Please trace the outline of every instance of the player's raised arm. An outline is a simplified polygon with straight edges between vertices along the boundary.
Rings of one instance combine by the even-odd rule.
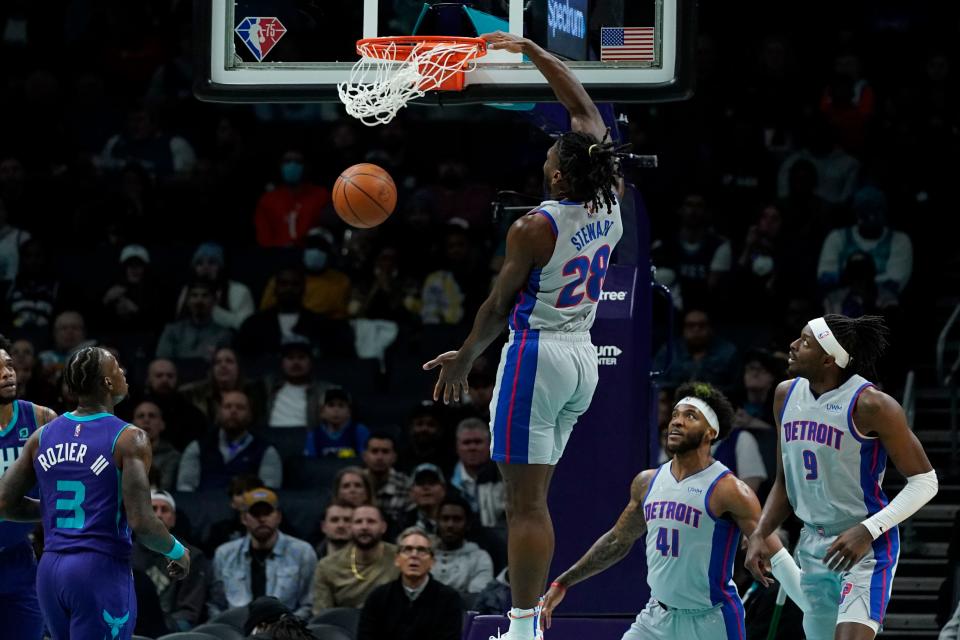
[[[498,31],[481,35],[488,43],[488,48],[505,50],[526,55],[544,76],[557,98],[570,113],[572,130],[585,132],[595,136],[599,142],[606,135],[606,127],[596,106],[579,80],[563,62],[531,40],[508,33]]]
[[[601,536],[577,562],[554,581],[545,595],[541,613],[543,628],[549,628],[552,612],[561,602],[568,588],[609,568],[624,558],[637,540],[646,530],[646,523],[643,511],[643,501],[656,470],[647,470],[637,475],[631,485],[629,501],[613,528]]]
[[[0,478],[0,519],[18,522],[37,522],[41,520],[40,501],[26,496],[27,492],[36,484],[36,477],[33,465],[33,459],[37,452],[40,430],[33,433],[27,441],[22,452],[11,467]]]
[[[474,361],[505,328],[511,308],[516,304],[517,294],[529,279],[532,269],[547,262],[552,252],[555,240],[548,221],[542,216],[523,216],[514,222],[508,231],[505,260],[490,294],[478,311],[471,331],[459,350],[443,353],[422,366],[426,370],[442,367],[434,393],[434,400],[438,401],[442,398],[445,403],[458,401],[467,391],[467,377]]]
[[[116,447],[116,455],[119,459],[118,464],[122,470],[122,494],[128,522],[140,542],[148,548],[167,557],[171,561],[168,567],[169,574],[176,579],[181,579],[187,575],[190,565],[189,552],[169,532],[153,511],[148,473],[152,460],[152,451],[148,436],[137,427],[128,427],[119,437]]]

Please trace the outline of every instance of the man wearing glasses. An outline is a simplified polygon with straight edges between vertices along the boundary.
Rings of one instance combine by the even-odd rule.
[[[429,575],[434,563],[434,553],[432,541],[424,530],[412,527],[403,531],[398,538],[398,547],[395,564],[401,574],[398,579],[375,589],[366,600],[360,616],[357,640],[460,640],[463,606],[458,593]]]

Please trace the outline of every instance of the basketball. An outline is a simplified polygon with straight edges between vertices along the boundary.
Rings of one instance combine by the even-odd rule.
[[[389,173],[379,166],[368,163],[361,163],[349,167],[342,172],[335,183],[333,191],[333,202],[335,210],[341,219],[349,225],[358,228],[371,228],[384,222],[393,212],[397,201],[397,192],[395,184]]]

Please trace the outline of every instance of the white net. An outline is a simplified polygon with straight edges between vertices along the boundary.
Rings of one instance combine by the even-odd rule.
[[[472,71],[475,67],[474,57],[478,54],[478,45],[474,43],[445,42],[440,44],[421,42],[410,45],[399,45],[394,41],[385,45],[381,43],[362,43],[357,48],[362,57],[353,67],[348,81],[337,85],[339,96],[349,114],[369,126],[389,123],[410,100],[423,96],[428,91],[438,89],[457,73]]]

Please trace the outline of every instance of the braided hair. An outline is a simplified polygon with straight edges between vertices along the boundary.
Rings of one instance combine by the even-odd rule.
[[[713,409],[717,415],[718,423],[718,431],[717,440],[721,440],[727,436],[731,429],[735,411],[731,403],[723,393],[708,383],[694,381],[683,384],[676,390],[674,404],[686,397],[692,397],[700,399]]]
[[[63,371],[63,379],[69,390],[81,397],[99,395],[103,389],[102,363],[104,350],[98,347],[86,347],[80,349],[70,356]]]
[[[617,154],[631,145],[615,145],[610,139],[609,127],[602,140],[597,140],[595,136],[585,132],[575,131],[565,133],[560,136],[557,146],[560,172],[569,186],[568,197],[583,201],[592,211],[598,211],[604,204],[609,212],[615,200],[615,188],[618,178],[622,176],[622,171]]]
[[[317,636],[309,630],[305,622],[304,622],[292,614],[283,614],[277,621],[268,625],[270,637],[274,640],[316,640]]]
[[[876,315],[868,315],[857,318],[852,318],[837,314],[829,314],[822,317],[839,343],[850,354],[850,361],[846,368],[842,369],[844,381],[856,374],[871,379],[876,379],[877,364],[889,344],[889,330],[883,318]]]

